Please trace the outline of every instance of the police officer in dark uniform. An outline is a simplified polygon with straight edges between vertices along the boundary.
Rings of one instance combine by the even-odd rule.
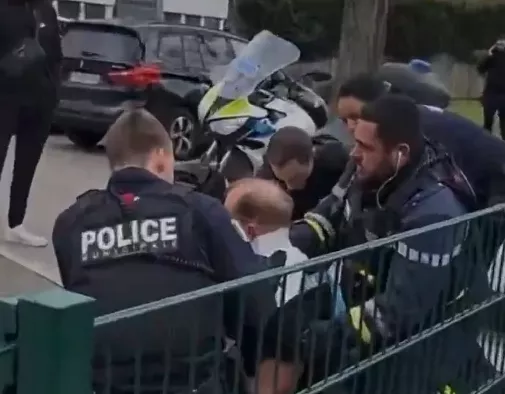
[[[466,294],[473,294],[474,277],[487,275],[485,270],[477,270],[462,246],[469,242],[467,227],[464,223],[425,232],[402,239],[388,247],[364,251],[344,262],[344,272],[353,278],[342,283],[349,311],[335,321],[314,315],[313,308],[288,308],[282,318],[272,324],[267,331],[265,359],[260,369],[260,378],[266,392],[273,383],[261,378],[262,374],[270,377],[269,363],[278,355],[270,349],[281,349],[278,382],[280,392],[288,392],[301,367],[313,383],[391,345],[397,344],[459,311],[469,302]],[[312,230],[312,236],[319,241],[323,253],[458,217],[470,210],[473,199],[471,188],[462,178],[449,156],[424,140],[421,130],[419,110],[414,102],[404,96],[388,95],[364,106],[353,133],[357,144],[351,154],[357,169],[349,189],[344,193],[336,191],[292,228],[292,241],[296,245],[298,236],[308,234],[297,230],[302,227]],[[364,371],[349,387],[355,392],[405,393],[410,392],[433,394],[439,391],[452,390],[457,393],[469,393],[493,375],[494,370],[483,357],[482,351],[476,343],[477,331],[473,320],[468,319],[395,354]],[[373,292],[359,291],[359,298],[350,291],[355,285],[353,274],[364,266],[377,277]],[[308,314],[301,325],[296,323],[300,316],[299,309]],[[302,341],[296,341],[296,328],[302,326]],[[281,325],[283,337],[280,344],[275,334]],[[309,295],[309,305],[314,303]],[[329,294],[322,287],[322,294]],[[334,391],[341,392],[341,386]]]
[[[473,122],[457,114],[437,108],[420,105],[421,119],[423,126],[423,132],[429,139],[441,143],[455,158],[456,162],[470,182],[477,195],[478,207],[483,208],[504,200],[505,192],[505,142],[487,133],[479,126]],[[350,132],[354,132],[355,120],[359,115],[362,107],[367,103],[373,101],[392,90],[402,92],[402,86],[391,86],[380,78],[370,74],[359,74],[345,82],[340,89],[337,101],[337,111],[341,119],[345,121]]]
[[[264,269],[264,263],[253,254],[249,245],[240,238],[223,206],[214,198],[192,191],[188,187],[172,183],[174,161],[171,142],[165,128],[144,109],[125,112],[108,131],[106,142],[106,151],[113,172],[106,189],[88,191],[58,217],[53,230],[53,242],[63,284],[66,289],[96,298],[98,316],[199,289],[218,283],[256,273]],[[221,382],[222,340],[225,334],[232,338],[240,334],[234,329],[243,323],[249,339],[276,307],[272,287],[269,282],[248,287],[242,294],[221,294],[167,307],[97,328],[94,364],[94,389],[96,393],[106,392],[110,384],[113,393],[210,392],[224,392]],[[239,301],[245,303],[242,315],[236,307]],[[140,375],[136,371],[136,361],[141,365]],[[255,360],[255,354],[242,354]],[[111,379],[108,372],[112,362]],[[226,331],[233,326],[234,332]]]

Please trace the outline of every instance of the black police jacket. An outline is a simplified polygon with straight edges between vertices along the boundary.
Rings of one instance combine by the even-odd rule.
[[[66,289],[87,295],[97,300],[97,316],[199,289],[214,284],[264,270],[263,264],[236,232],[224,208],[214,199],[175,185],[171,185],[142,169],[127,168],[113,173],[106,190],[92,190],[80,196],[74,204],[57,218],[53,232],[53,242],[63,284]],[[274,295],[270,283],[251,285],[240,298],[232,293],[203,298],[187,303],[160,309],[132,319],[97,328],[94,376],[95,390],[101,393],[106,382],[104,352],[110,350],[113,364],[113,388],[132,391],[134,379],[134,354],[142,350],[142,368],[141,387],[161,390],[165,363],[170,362],[170,393],[196,385],[192,389],[219,377],[214,374],[217,369],[214,364],[221,358],[213,353],[221,351],[220,341],[225,333],[234,338],[240,330],[227,333],[226,327],[239,326],[238,300],[245,302],[244,330],[255,332],[265,317],[275,309]]]
[[[420,106],[424,134],[431,140],[442,144],[453,156],[457,164],[468,179],[476,193],[479,208],[484,208],[496,202],[504,201],[505,195],[505,142],[498,138],[491,135],[473,122],[449,111],[443,111]]]
[[[348,306],[349,310],[336,321],[315,316],[313,306],[302,310],[302,318],[294,302],[290,319],[284,316],[283,331],[285,338],[280,346],[285,360],[293,360],[297,352],[302,354],[305,363],[318,365],[305,365],[313,372],[312,383],[323,377],[317,371],[334,373],[391,345],[395,345],[462,310],[467,299],[460,294],[473,294],[474,281],[480,283],[476,278],[485,277],[486,270],[477,266],[467,251],[470,242],[467,223],[455,226],[444,227],[399,240],[390,246],[348,256],[349,264],[364,263],[378,272],[382,269],[386,274],[380,275],[374,287],[375,291]],[[351,205],[347,210],[347,220],[355,225],[361,240],[353,239],[352,244],[365,241],[365,235],[375,238],[426,226],[462,215],[468,210],[452,187],[447,186],[455,180],[441,168],[435,151],[427,148],[420,160],[399,174],[397,183],[380,198],[385,210],[369,209],[368,218],[363,217],[363,210]],[[373,367],[367,369],[359,379],[357,392],[383,392],[394,393],[415,392],[431,394],[455,381],[463,370],[481,354],[479,347],[465,346],[476,341],[478,323],[470,319],[465,322],[450,327],[442,334],[428,338],[418,345],[405,349]],[[300,319],[308,325],[300,350],[292,344],[296,342],[295,322]],[[362,191],[358,188],[350,192],[349,200]],[[429,367],[435,360],[437,365],[436,372]],[[314,296],[309,294],[309,305],[314,304]],[[266,341],[278,342],[271,336]],[[276,331],[270,327],[268,333]],[[328,293],[324,287],[319,290]]]

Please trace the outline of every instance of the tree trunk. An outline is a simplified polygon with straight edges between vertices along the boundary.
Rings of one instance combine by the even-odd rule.
[[[386,41],[387,25],[387,18],[390,0],[345,0],[341,30],[341,34],[338,55],[338,60],[336,67],[335,89],[338,89],[343,82],[350,77],[358,73],[375,71],[381,62]]]

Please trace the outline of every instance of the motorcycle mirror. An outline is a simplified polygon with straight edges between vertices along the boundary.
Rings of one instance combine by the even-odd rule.
[[[301,80],[311,80],[315,82],[325,82],[331,80],[332,78],[331,74],[324,72],[316,71],[312,71],[314,72],[309,72],[302,75],[300,79]]]

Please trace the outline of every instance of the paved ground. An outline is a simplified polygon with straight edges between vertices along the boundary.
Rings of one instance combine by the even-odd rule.
[[[0,297],[6,297],[42,291],[50,289],[56,285],[42,276],[32,271],[13,261],[3,257],[0,257]]]
[[[27,227],[49,238],[51,237],[52,226],[57,215],[74,201],[76,197],[87,189],[101,187],[105,184],[109,172],[103,152],[99,150],[91,153],[78,150],[63,136],[51,136],[47,144],[36,174],[32,190],[26,222]],[[59,276],[54,257],[54,253],[51,245],[43,249],[23,247],[4,243],[0,240],[0,255],[17,262],[49,278],[53,281],[59,282]],[[5,226],[5,221],[13,161],[13,140],[11,147],[0,183],[0,223]],[[0,265],[0,276],[11,275],[9,271],[5,273]]]

